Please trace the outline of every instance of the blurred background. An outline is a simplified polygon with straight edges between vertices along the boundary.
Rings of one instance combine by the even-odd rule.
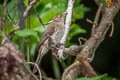
[[[38,44],[41,36],[47,27],[48,25],[44,26],[46,27],[44,29],[43,27],[39,21],[37,15],[39,15],[42,19],[43,23],[46,23],[52,19],[53,19],[56,14],[58,14],[62,13],[66,10],[67,6],[67,0],[40,0],[35,7],[34,7],[29,15],[29,16],[23,24],[23,29],[14,32],[15,34],[11,41],[15,42],[16,45],[19,50],[24,53],[26,57],[26,61],[35,61],[35,59],[37,55]],[[120,10],[119,12],[114,19],[114,22],[113,20],[115,27],[114,32],[112,37],[109,37],[109,36],[111,29],[108,31],[104,41],[103,41],[97,49],[95,53],[95,57],[92,63],[91,64],[95,70],[98,74],[103,74],[107,73],[109,75],[103,80],[111,80],[114,78],[120,79],[120,33]],[[85,20],[88,18],[93,21],[98,7],[95,3],[94,0],[76,0],[73,13],[72,23],[70,31],[70,33],[67,40],[66,47],[68,47],[71,45],[78,45],[80,44],[78,40],[78,38],[82,37],[88,39],[90,38],[92,24],[89,23]],[[51,78],[56,78],[59,80],[65,68],[67,67],[74,62],[75,58],[76,57],[73,57],[69,56],[67,60],[59,62],[56,58],[52,56],[50,51],[43,59],[41,65],[41,69],[44,76],[53,77]],[[16,29],[12,26],[15,24],[19,21],[20,17],[20,12],[22,12],[22,11],[19,7],[19,0],[8,0],[8,2],[6,8],[6,16],[5,25],[3,29],[3,33],[1,34],[0,35],[0,43],[5,35],[7,35],[11,32],[15,30]],[[23,0],[23,3],[21,3],[23,11],[28,5],[29,1],[33,1],[31,0]],[[2,10],[2,5],[4,0],[0,0],[0,18],[1,20]]]

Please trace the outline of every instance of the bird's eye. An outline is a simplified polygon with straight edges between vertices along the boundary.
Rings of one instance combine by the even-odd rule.
[[[57,16],[60,17],[60,15]]]

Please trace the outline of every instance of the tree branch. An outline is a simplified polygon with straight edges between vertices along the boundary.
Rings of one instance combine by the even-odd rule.
[[[64,58],[63,55],[64,43],[65,45],[66,41],[66,40],[69,33],[71,23],[72,19],[72,13],[74,5],[75,0],[68,0],[68,7],[66,11],[67,13],[65,24],[65,32],[60,42],[62,45],[63,43],[63,46],[59,47],[61,48],[58,52],[59,58]]]
[[[83,48],[79,54],[78,57],[79,58],[82,56],[88,58],[86,59],[90,60],[90,62],[93,60],[94,56],[93,56],[96,50],[102,41],[103,41],[106,34],[106,33],[110,27],[111,24],[115,16],[119,10],[120,8],[120,2],[119,0],[115,0],[114,2],[113,0],[111,7],[107,8],[108,7],[103,7],[105,8],[104,10],[104,14],[103,12],[101,20],[100,22],[96,28],[94,34],[88,39],[89,40],[85,42],[87,43],[85,43]],[[81,69],[82,67],[78,61],[77,61],[75,62],[66,69],[63,74],[62,79],[63,80],[67,80],[69,76],[69,80],[76,80],[74,79],[82,73]],[[72,72],[73,74],[70,73]],[[74,74],[75,76],[72,75]],[[75,70],[77,71],[74,71]]]
[[[32,9],[37,3],[38,2],[40,1],[38,0],[32,0],[27,7],[23,13],[23,15],[22,15],[24,19],[24,20],[29,16],[30,12]],[[20,27],[18,21],[15,25],[12,25],[18,30]]]
[[[92,27],[92,31],[91,35],[93,35],[95,31],[96,26],[98,25],[98,20],[99,22],[100,15],[103,5],[101,2],[100,4],[96,14],[94,21],[95,25],[94,23]]]
[[[94,55],[94,53],[96,50],[96,49],[104,39],[105,36],[107,31],[108,31],[109,28],[113,20],[113,19],[117,13],[120,8],[119,4],[120,6],[120,1],[118,0],[116,1],[118,2],[114,1],[112,6],[108,8],[106,7],[104,7],[104,12],[102,16],[101,20],[97,27],[96,26],[95,32],[88,40],[85,44],[85,46],[84,47],[80,53],[80,55],[86,56],[86,58],[91,58],[90,62],[91,60],[92,62],[93,57],[92,59],[92,55]]]
[[[82,45],[80,46],[73,45],[68,48],[65,48],[63,52],[63,53],[68,55],[77,56],[80,51],[82,50],[83,46]]]
[[[82,70],[81,67],[81,63],[80,65],[79,61],[77,61],[71,65],[66,69],[65,70],[62,76],[62,80],[75,80],[76,77],[80,74],[81,74]]]
[[[27,18],[31,10],[36,4],[36,3],[40,1],[38,0],[32,0],[29,4],[25,11],[24,12],[23,17],[26,18]]]

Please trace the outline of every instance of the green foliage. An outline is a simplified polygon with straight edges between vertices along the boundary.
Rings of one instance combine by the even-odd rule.
[[[115,78],[113,78],[111,77],[106,74],[102,75],[100,75],[96,77],[90,78],[80,77],[82,78],[78,78],[75,80],[119,80]]]
[[[53,66],[52,66],[54,74],[56,78],[56,79],[60,79],[61,75],[60,68],[58,62],[55,58],[56,57],[52,57],[52,60]]]
[[[67,7],[67,0],[51,0],[53,1],[49,0],[43,0],[39,1],[35,7],[32,11],[31,15],[30,16],[30,23],[26,22],[26,26],[25,24],[26,27],[29,23],[30,24],[30,28],[39,33],[39,36],[41,36],[41,35],[45,30],[39,22],[38,17],[37,19],[36,14],[37,13],[38,13],[40,17],[41,17],[43,22],[45,23],[49,21],[57,14],[63,13],[66,9]],[[74,9],[73,14],[72,22],[73,21],[74,22],[77,20],[82,19],[84,18],[84,14],[90,10],[90,9],[86,7],[82,4],[80,6],[79,2],[80,4],[80,0],[76,0]],[[68,40],[66,45],[71,45],[70,41],[72,38],[74,36],[81,33],[86,33],[86,31],[80,27],[81,26],[75,23],[71,25],[70,33],[68,39]],[[28,1],[29,0],[24,0],[24,4],[26,8],[27,7]],[[35,10],[34,9],[38,10],[37,11],[36,13]]]
[[[38,44],[40,40],[40,38],[43,33],[47,27],[48,25],[45,26],[45,28],[43,28],[38,19],[37,14],[42,18],[43,23],[47,23],[49,21],[53,19],[56,14],[60,14],[64,12],[67,8],[67,0],[40,0],[31,11],[29,18],[26,19],[25,24],[25,28],[22,30],[15,31],[15,34],[12,40],[14,43],[15,41],[16,46],[19,46],[19,41],[21,37],[23,38],[24,42],[24,54],[27,56],[25,57],[29,57],[28,55],[32,56],[33,58],[29,58],[32,59],[29,61],[34,61],[34,56],[35,56]],[[70,41],[74,36],[79,34],[82,33],[86,33],[86,31],[79,26],[81,25],[76,24],[75,21],[78,20],[83,19],[86,12],[88,12],[90,9],[86,7],[82,4],[80,4],[80,1],[82,0],[76,0],[74,8],[72,22],[75,23],[71,25],[70,32],[67,43],[67,45],[71,45]],[[19,20],[19,14],[18,7],[16,7],[18,3],[18,0],[11,0],[7,5],[6,11],[7,9],[6,20],[6,24],[3,30],[3,34],[0,35],[2,37],[3,37],[13,31],[14,31],[13,24],[16,24]],[[55,72],[61,69],[59,67],[57,61],[54,60],[53,65],[53,66],[55,65],[57,66],[53,67],[55,77],[58,78],[60,78],[60,73]],[[24,7],[26,8],[28,6],[29,0],[24,0]],[[61,62],[61,65],[65,67],[66,66],[68,66],[63,62]],[[1,8],[0,9],[0,16],[1,14]],[[28,60],[30,59],[28,58],[27,58]],[[27,54],[25,54],[26,52]],[[70,64],[69,62],[68,64]],[[1,4],[0,6],[1,7]],[[70,60],[69,61],[70,63]]]
[[[70,41],[75,35],[82,33],[86,33],[86,30],[82,29],[78,24],[72,24],[70,28],[70,33],[69,33],[67,45],[70,45],[71,44]]]
[[[108,6],[105,0],[100,0],[101,3],[103,3],[103,5],[107,7]]]
[[[6,16],[9,16],[13,22],[10,21],[6,22],[9,23],[13,23],[16,24],[14,22],[17,22],[19,19],[19,13],[17,5],[18,7],[18,0],[12,0],[7,4],[6,11]],[[8,20],[8,17],[7,18]],[[12,25],[13,25],[14,24],[12,24]]]
[[[86,7],[82,4],[80,5],[78,7],[78,5],[74,8],[72,20],[74,22],[78,19],[83,19],[86,12],[88,12],[90,9]]]
[[[2,14],[2,6],[0,4],[0,17]]]
[[[31,36],[35,38],[36,38],[37,41],[39,41],[39,36],[36,34],[38,33],[33,30],[29,29],[23,29],[25,30],[20,30],[15,32],[15,34],[19,36],[20,37],[24,37],[25,38]]]
[[[37,51],[38,44],[40,40],[40,38],[43,33],[47,27],[48,25],[45,26],[45,28],[43,28],[38,19],[37,14],[41,17],[43,22],[45,23],[53,19],[56,14],[60,14],[64,12],[66,10],[67,6],[67,1],[69,0],[40,0],[31,11],[29,18],[26,19],[25,24],[25,28],[22,30],[15,31],[15,34],[12,40],[14,43],[15,41],[16,46],[19,46],[19,41],[21,37],[25,40],[24,47],[24,55],[26,53],[30,54],[30,61],[34,61],[34,57]],[[83,30],[80,25],[75,22],[78,20],[83,19],[86,13],[86,12],[90,11],[90,8],[87,7],[82,4],[80,4],[81,0],[76,0],[74,7],[73,13],[72,22],[70,29],[70,32],[68,38],[67,43],[66,45],[68,46],[72,44],[70,41],[73,37],[82,33],[86,33],[87,32],[84,28]],[[4,33],[0,34],[0,39],[4,37],[6,35],[15,30],[13,27],[13,24],[16,24],[19,20],[19,15],[18,6],[18,0],[10,0],[8,4],[7,3],[6,12],[6,23],[4,27],[3,32]],[[58,63],[56,59],[54,57],[53,59],[53,71],[54,75],[56,78],[60,78],[61,77],[60,70],[62,68],[60,68]],[[97,80],[102,78],[102,80],[112,80],[114,79],[105,75],[103,75],[93,78],[79,78],[75,80]],[[70,63],[71,65],[71,57],[66,61],[68,62],[67,64],[63,61],[62,63],[61,61],[61,66],[63,69],[67,67]],[[24,0],[24,7],[26,8],[28,6],[29,0]],[[2,6],[0,3],[0,20],[1,18],[2,10]],[[107,2],[106,4],[105,0],[101,0],[101,2],[105,5],[103,6],[107,6]],[[37,12],[35,11],[36,9],[37,11]],[[27,55],[26,57],[28,57]]]
[[[75,79],[78,80],[97,80],[102,79],[106,76],[108,75],[106,74],[103,75],[91,78],[84,78],[86,77]]]
[[[28,5],[28,1],[30,0],[24,0],[24,6],[27,7]]]

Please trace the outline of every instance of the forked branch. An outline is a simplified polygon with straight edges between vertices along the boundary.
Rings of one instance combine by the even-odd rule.
[[[94,31],[94,32],[91,36],[86,42],[84,45],[83,49],[80,51],[78,58],[82,57],[81,56],[85,58],[91,62],[93,60],[94,56],[93,56],[96,50],[102,41],[103,41],[106,34],[108,30],[109,29],[112,22],[115,16],[120,9],[120,1],[118,0],[114,0],[112,3],[111,7],[107,8],[109,7],[101,7],[104,8],[104,12],[103,10],[104,13],[102,15],[102,19],[101,17],[100,24],[99,22],[97,26]],[[62,79],[63,80],[75,80],[77,76],[78,76],[82,73],[81,69],[82,67],[78,61],[75,62],[66,69],[63,74]],[[76,76],[73,76],[74,75]]]

